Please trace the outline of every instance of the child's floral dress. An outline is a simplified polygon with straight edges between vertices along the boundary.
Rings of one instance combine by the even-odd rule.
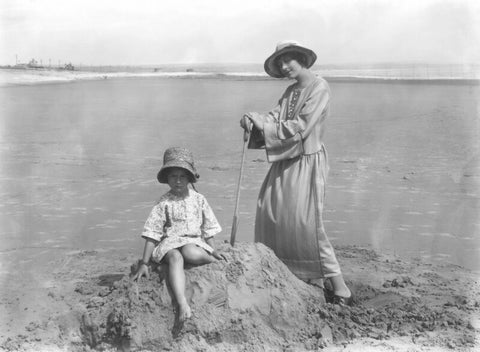
[[[179,248],[187,244],[194,244],[204,249],[209,253],[213,253],[213,248],[206,243],[205,240],[212,237],[222,230],[212,210],[204,196],[190,189],[186,197],[178,197],[169,191],[161,197],[159,201],[152,210],[146,222],[141,236],[145,238],[150,238],[158,242],[152,254],[152,260],[158,263],[162,260],[166,253],[172,249]]]

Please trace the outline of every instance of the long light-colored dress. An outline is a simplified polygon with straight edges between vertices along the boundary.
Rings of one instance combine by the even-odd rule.
[[[169,191],[161,197],[159,201],[153,208],[144,226],[142,237],[152,239],[158,243],[154,249],[152,256],[152,260],[158,263],[162,260],[165,254],[172,249],[179,248],[187,244],[194,244],[204,249],[209,253],[213,253],[213,248],[206,243],[205,240],[212,237],[222,230],[212,210],[204,196],[189,188],[187,197],[178,197]]]
[[[325,196],[325,187],[328,170],[327,154],[324,145],[325,120],[329,112],[330,90],[326,81],[321,78],[316,79],[303,89],[297,89],[295,84],[288,87],[281,98],[277,107],[268,113],[261,115],[264,123],[263,137],[259,132],[254,130],[249,148],[265,147],[268,160],[272,165],[263,183],[258,197],[255,227],[255,241],[263,243],[274,250],[276,254],[289,268],[297,276],[302,279],[326,278],[342,274],[332,246],[327,237],[324,227],[322,215]]]

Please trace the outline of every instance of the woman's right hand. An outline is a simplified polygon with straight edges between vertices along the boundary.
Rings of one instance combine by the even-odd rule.
[[[148,279],[150,278],[150,276],[148,266],[142,263],[139,267],[137,271],[133,277],[132,278],[133,281],[136,281],[140,279],[144,276]]]
[[[252,113],[248,113],[244,114],[240,121],[240,125],[246,132],[250,133],[252,128],[252,123],[250,115]]]

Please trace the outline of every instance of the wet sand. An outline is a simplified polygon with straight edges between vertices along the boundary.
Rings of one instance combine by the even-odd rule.
[[[243,111],[268,109],[278,98],[287,83],[271,81],[255,82],[206,80],[145,79],[113,80],[0,88],[2,126],[1,163],[1,245],[0,340],[4,349],[13,350],[22,344],[30,346],[59,345],[70,338],[58,333],[58,318],[76,302],[74,284],[104,275],[125,275],[129,266],[141,253],[143,243],[139,236],[144,221],[155,201],[165,189],[153,179],[161,163],[161,153],[167,146],[182,144],[194,150],[201,176],[198,188],[209,200],[224,230],[218,238],[218,244],[229,238],[241,147],[238,119]],[[360,249],[339,249],[342,266],[349,281],[360,290],[360,299],[388,297],[373,308],[380,314],[387,314],[386,306],[399,304],[399,312],[409,305],[419,308],[436,304],[438,311],[454,309],[457,315],[447,317],[447,326],[421,331],[409,324],[404,337],[387,329],[375,337],[360,323],[348,319],[356,332],[351,336],[339,330],[336,343],[380,349],[399,343],[399,350],[413,349],[418,337],[424,339],[423,348],[470,349],[473,343],[470,336],[477,335],[479,247],[479,148],[478,107],[479,87],[470,85],[332,82],[332,114],[328,127],[326,145],[331,160],[325,217],[327,230],[335,246],[355,244],[377,251],[382,260]],[[239,241],[252,241],[256,195],[268,167],[263,151],[248,151],[241,197]],[[344,326],[344,319],[331,311],[331,321]],[[374,288],[372,298],[362,285]],[[79,253],[83,259],[73,268]]]
[[[184,145],[194,150],[201,176],[198,187],[211,203],[224,230],[222,240],[229,236],[242,145],[237,116],[248,110],[264,111],[272,106],[288,82],[205,79],[146,79],[118,79],[45,85],[5,87],[0,88],[0,111],[3,122],[0,151],[0,185],[2,241],[0,251],[29,247],[83,249],[87,250],[105,246],[127,248],[137,245],[139,233],[152,205],[165,190],[155,179],[164,149],[173,145]],[[326,145],[330,160],[325,217],[328,234],[334,243],[368,245],[383,252],[457,264],[476,270],[480,268],[480,235],[479,204],[480,174],[478,111],[479,86],[417,82],[355,82],[332,82],[332,113],[327,126]],[[268,168],[264,151],[247,151],[241,197],[239,240],[252,240],[256,195]]]

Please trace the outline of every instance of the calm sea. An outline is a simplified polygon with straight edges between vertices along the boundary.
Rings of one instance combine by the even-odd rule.
[[[143,243],[139,236],[144,222],[156,200],[167,189],[155,180],[164,149],[175,144],[193,149],[201,176],[197,189],[207,197],[224,229],[218,240],[229,240],[242,147],[242,135],[238,121],[245,111],[265,111],[273,107],[288,83],[284,81],[195,78],[149,78],[121,78],[63,83],[0,87],[0,256],[17,251],[117,248],[142,251]],[[325,216],[327,230],[334,244],[369,245],[376,249],[408,257],[422,257],[428,260],[454,263],[478,270],[480,249],[480,171],[478,102],[480,87],[476,85],[434,82],[346,82],[332,82],[332,111],[328,126],[326,143],[331,167],[328,183]],[[252,241],[256,195],[268,168],[263,151],[247,151],[240,200],[240,225],[237,240]]]

